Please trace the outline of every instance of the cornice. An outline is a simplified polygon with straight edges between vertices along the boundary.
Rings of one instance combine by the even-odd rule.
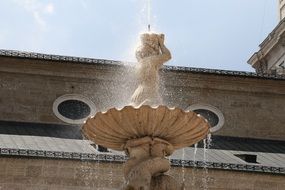
[[[284,46],[285,36],[285,17],[284,19],[279,22],[279,23],[273,30],[260,45],[259,44],[260,49],[259,51],[254,53],[247,62],[254,67],[255,67],[255,64],[260,64],[265,56],[276,46],[279,44],[283,46]]]
[[[66,152],[48,151],[38,150],[16,149],[0,148],[0,157],[3,156],[29,158],[57,159],[72,160],[100,161],[105,162],[122,163],[126,161],[127,157],[123,155],[103,154],[86,153]],[[172,166],[181,167],[189,167],[206,168],[238,171],[253,172],[268,173],[285,175],[285,167],[275,167],[256,165],[241,164],[210,162],[198,161],[186,160],[174,159],[170,160]]]
[[[41,60],[47,61],[58,62],[62,62],[78,64],[98,65],[105,66],[123,66],[124,62],[120,61],[100,59],[77,57],[57,55],[44,54],[40,53],[28,52],[12,50],[8,50],[0,49],[0,57],[6,57],[21,58]],[[251,72],[240,71],[222,70],[217,69],[197,68],[190,67],[170,66],[164,66],[163,69],[165,71],[172,71],[187,72],[203,74],[207,74],[226,75],[230,76],[251,77],[263,79],[267,79],[284,80],[285,76],[274,75],[266,74],[258,74]]]
[[[264,50],[265,53],[267,51],[265,50],[271,49],[280,38],[280,36],[282,36],[285,32],[285,19],[281,20],[278,24],[273,30],[259,46],[260,48]]]
[[[86,58],[80,57],[69,56],[55,55],[39,53],[22,51],[0,49],[0,56],[10,57],[21,58],[35,59],[39,60],[54,61],[68,62],[72,62],[80,64],[80,63],[89,64],[108,64],[119,65],[123,62],[118,61],[101,59]]]

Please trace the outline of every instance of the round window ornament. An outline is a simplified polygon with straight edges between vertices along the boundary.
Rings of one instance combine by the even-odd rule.
[[[200,115],[206,119],[209,123],[211,125],[210,132],[215,132],[222,128],[222,127],[224,124],[224,116],[221,111],[217,108],[211,105],[205,104],[195,104],[188,107],[187,110],[190,110]]]
[[[62,96],[61,96],[56,99],[53,104],[53,111],[56,116],[61,120],[67,123],[72,124],[83,124],[86,120],[87,118],[92,116],[95,115],[95,106],[93,102],[86,97],[82,95],[74,94],[67,94]]]

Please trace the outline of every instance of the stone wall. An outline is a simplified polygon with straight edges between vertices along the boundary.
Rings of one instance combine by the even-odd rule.
[[[87,64],[72,62],[49,61],[45,60],[5,57],[0,57],[0,120],[45,123],[63,123],[54,114],[52,110],[53,102],[59,97],[66,94],[81,94],[87,97],[93,101],[98,112],[114,106],[121,106],[127,104],[135,87],[134,73],[132,69],[116,65],[96,64]],[[184,109],[193,104],[208,104],[217,107],[225,115],[225,124],[223,128],[215,134],[219,135],[268,139],[285,140],[285,134],[284,126],[285,120],[285,80],[266,79],[253,77],[226,75],[197,72],[170,70],[165,70],[161,73],[163,82],[162,89],[162,95],[167,105],[172,106],[178,106]]]
[[[122,168],[122,164],[108,163],[100,163],[96,161],[89,162],[70,160],[33,159],[25,158],[7,158],[0,157],[0,189],[3,190],[90,190],[99,189],[104,190],[119,189],[123,183]],[[285,186],[284,176],[278,175],[256,173],[236,172],[225,170],[209,170],[175,167],[177,168],[172,168],[170,174],[174,176],[177,180],[182,181],[183,172],[185,177],[186,189],[201,190],[199,189],[216,190],[269,190],[283,190]]]
[[[59,97],[66,94],[78,94],[86,96],[95,104],[97,111],[101,111],[114,106],[119,106],[130,99],[132,85],[128,85],[132,79],[127,70],[122,70],[119,66],[96,65],[70,64],[39,60],[33,60],[6,58],[0,58],[0,83],[1,87],[0,102],[1,105],[0,110],[1,115],[0,120],[32,122],[51,123],[63,123],[54,116],[52,109],[53,102]]]
[[[198,74],[183,72],[173,72],[165,73],[165,85],[169,95],[165,98],[173,105],[179,104],[181,107],[186,108],[190,105],[197,104],[209,104],[219,109],[224,115],[225,119],[225,123],[222,129],[215,134],[227,136],[245,137],[267,139],[275,139],[284,140],[285,136],[284,125],[285,119],[284,115],[285,111],[285,80],[269,80],[257,78],[234,76],[227,76],[211,74]]]

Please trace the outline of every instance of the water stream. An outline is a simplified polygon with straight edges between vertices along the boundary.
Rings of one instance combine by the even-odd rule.
[[[206,139],[203,140],[203,164],[204,162],[203,167],[203,171],[202,184],[203,190],[208,190],[209,175],[208,172],[207,163],[208,159],[207,154],[207,150],[210,148],[212,140],[211,138],[211,134],[208,134]]]
[[[194,143],[194,147],[193,162],[192,177],[192,181],[191,185],[194,189],[195,186],[196,176],[195,177],[196,165],[196,159],[197,149],[198,143],[196,143],[195,145]]]
[[[182,168],[182,180],[184,184],[185,182],[185,148],[183,148],[182,151],[182,158],[181,162]]]
[[[113,186],[113,164],[112,164],[114,160],[113,161],[113,156],[111,155],[106,155],[107,157],[108,162],[109,162],[108,166],[110,167],[108,167],[109,173],[109,182],[110,186]]]
[[[207,179],[208,175],[207,162],[207,139],[203,139],[203,171],[202,184],[203,190],[207,190],[208,188]]]
[[[97,158],[95,158],[95,181],[97,182],[95,187],[98,188],[100,187],[99,178],[100,165],[99,154],[97,154]]]
[[[196,166],[196,159],[197,149],[198,143],[197,143],[195,144],[194,145],[194,157],[193,155],[194,166]]]
[[[147,0],[147,14],[148,28],[148,32],[152,31],[151,30],[151,0]]]

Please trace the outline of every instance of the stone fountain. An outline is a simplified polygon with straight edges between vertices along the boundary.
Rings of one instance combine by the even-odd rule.
[[[159,70],[164,63],[171,59],[171,54],[164,44],[164,34],[145,33],[141,35],[141,44],[136,52],[136,57],[138,61],[137,73],[138,79],[138,86],[133,95],[131,104],[121,109],[112,108],[105,112],[99,112],[92,118],[88,119],[82,129],[83,134],[89,139],[102,146],[112,149],[125,152],[129,158],[124,165],[124,174],[126,182],[123,188],[125,190],[175,190],[184,189],[183,185],[166,173],[170,168],[170,161],[166,158],[174,152],[174,150],[190,146],[205,138],[209,131],[209,125],[207,121],[192,111],[187,111],[177,108],[171,108],[162,105],[162,99],[159,93]]]

